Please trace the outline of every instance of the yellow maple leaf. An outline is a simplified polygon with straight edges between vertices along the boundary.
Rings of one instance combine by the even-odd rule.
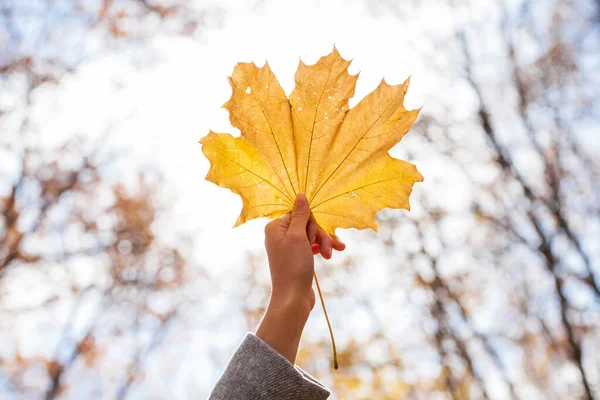
[[[295,78],[296,86],[288,98],[267,63],[260,68],[253,63],[238,63],[229,79],[233,90],[231,98],[224,106],[229,112],[231,124],[242,132],[240,137],[211,132],[200,140],[203,152],[212,164],[206,179],[241,196],[244,205],[235,226],[255,218],[262,217],[274,218],[291,211],[296,194],[304,193],[309,200],[310,207],[317,223],[328,233],[334,234],[336,228],[378,229],[375,213],[386,207],[410,209],[409,196],[415,183],[424,179],[413,164],[392,157],[387,153],[409,130],[418,116],[419,110],[405,110],[403,101],[409,85],[409,79],[399,85],[389,85],[384,81],[350,110],[347,102],[353,96],[358,75],[351,75],[347,72],[351,61],[344,60],[334,47],[334,51],[310,66],[300,62]]]

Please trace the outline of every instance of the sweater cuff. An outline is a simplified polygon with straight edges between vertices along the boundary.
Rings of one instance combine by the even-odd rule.
[[[234,354],[224,374],[213,392],[213,398],[234,398],[273,399],[290,400],[297,399],[301,400],[306,399],[323,400],[329,397],[330,391],[310,375],[290,362],[266,343],[252,333],[248,333]],[[226,387],[230,394],[243,395],[243,397],[231,396],[218,397],[218,392]]]

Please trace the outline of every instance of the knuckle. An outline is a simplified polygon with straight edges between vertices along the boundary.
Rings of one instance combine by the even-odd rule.
[[[319,242],[323,244],[329,244],[333,242],[333,239],[327,234],[323,232],[321,232],[319,236]]]
[[[264,232],[267,236],[273,229],[274,225],[274,221],[272,221],[265,225]]]

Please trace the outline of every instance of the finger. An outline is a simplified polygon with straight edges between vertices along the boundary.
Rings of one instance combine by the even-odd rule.
[[[290,226],[288,232],[292,232],[294,233],[306,235],[307,224],[309,220],[310,216],[310,211],[307,198],[302,194],[298,194],[295,201],[291,214]]]
[[[311,215],[310,220],[309,220],[307,228],[307,235],[310,243],[312,244],[316,242],[318,232],[320,228],[314,219],[314,218],[311,213]]]
[[[274,236],[272,235],[278,236],[285,235],[289,227],[291,218],[290,212],[278,218],[271,221],[265,226],[265,235],[268,236]]]
[[[335,249],[337,251],[343,251],[346,247],[345,243],[342,242],[337,236],[333,236],[333,249]]]
[[[311,247],[313,255],[315,255],[320,254],[321,250],[319,245],[315,243],[316,244],[312,244]]]
[[[317,234],[317,243],[319,244],[321,251],[321,255],[326,259],[331,258],[333,245],[333,240],[331,236],[327,233],[321,229]]]
[[[284,228],[287,230],[289,228],[291,220],[291,213],[288,212],[280,217],[271,222],[272,223],[276,223],[278,227]]]

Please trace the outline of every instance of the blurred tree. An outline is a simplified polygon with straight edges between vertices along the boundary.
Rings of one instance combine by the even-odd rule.
[[[184,1],[114,0],[93,1],[63,0],[57,1],[7,1],[0,5],[0,189],[0,343],[0,398],[87,398],[93,393],[114,393],[115,398],[125,398],[133,386],[143,379],[146,359],[166,340],[169,328],[182,310],[180,303],[193,301],[185,291],[201,271],[189,265],[190,239],[172,228],[165,234],[168,218],[160,173],[148,169],[117,179],[109,172],[117,154],[106,146],[106,139],[111,127],[100,137],[80,135],[65,143],[51,143],[38,114],[44,103],[39,96],[59,91],[62,79],[84,62],[104,51],[117,50],[131,54],[133,58],[150,53],[146,41],[159,30],[189,35],[197,34],[209,15],[219,17],[219,9],[201,9],[201,3]],[[30,343],[32,337],[44,338],[40,343]],[[70,391],[76,383],[77,392]]]
[[[413,35],[407,36],[413,57],[421,57],[432,90],[417,126],[396,151],[419,166],[427,180],[414,191],[412,213],[380,213],[380,234],[356,233],[361,249],[349,249],[338,264],[317,265],[337,338],[341,368],[334,372],[329,364],[330,344],[318,308],[308,325],[297,363],[327,383],[339,399],[547,399],[600,398],[600,188],[598,94],[599,4],[591,0],[509,1],[505,3],[369,0],[374,13],[393,13]],[[48,135],[36,114],[40,94],[51,92],[82,63],[101,52],[118,50],[142,65],[149,58],[148,41],[157,30],[197,36],[221,11],[184,0],[13,1],[0,4],[0,344],[0,398],[126,397],[137,388],[141,394],[154,392],[147,361],[167,341],[181,343],[174,326],[190,301],[196,270],[185,266],[189,245],[176,231],[170,241],[159,227],[167,226],[159,174],[146,172],[126,183],[107,174],[114,157],[101,139],[79,139],[49,147],[41,139]],[[254,329],[267,301],[268,289],[264,257],[251,256],[246,273],[227,282],[230,298],[237,298],[243,284],[248,329]],[[160,356],[161,374],[175,373],[167,351]],[[454,21],[450,30],[430,21],[439,16]],[[164,375],[158,393],[170,393],[169,379]],[[228,348],[218,364],[228,360]]]
[[[425,184],[416,186],[410,213],[381,212],[379,239],[365,242],[366,233],[360,233],[364,247],[348,254],[342,263],[317,268],[338,339],[340,370],[334,371],[325,359],[330,352],[329,340],[309,324],[299,355],[299,365],[330,385],[338,399],[563,399],[600,399],[600,170],[598,136],[600,129],[598,63],[600,3],[574,0],[487,2],[413,2],[380,0],[367,2],[375,13],[393,13],[406,28],[422,30],[409,36],[413,57],[421,57],[426,70],[420,71],[433,88],[418,123],[396,151],[418,165],[425,176]],[[454,21],[450,32],[426,21],[430,15],[442,15]],[[250,329],[261,315],[255,310],[248,310]],[[267,289],[254,289],[251,293],[267,296]],[[249,304],[266,304],[264,299]]]

